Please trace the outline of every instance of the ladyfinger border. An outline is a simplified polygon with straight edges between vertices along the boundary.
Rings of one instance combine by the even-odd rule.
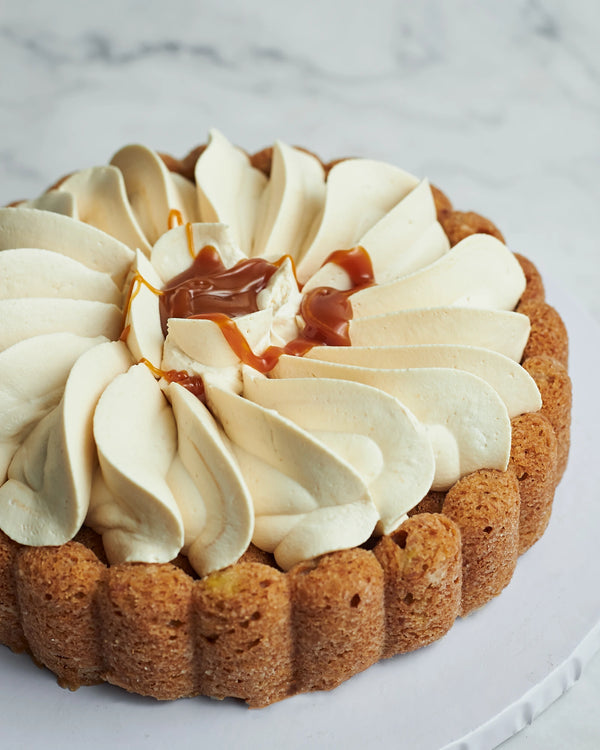
[[[108,567],[99,535],[84,527],[75,540],[59,547],[24,547],[0,532],[0,641],[16,652],[25,651],[56,674],[60,685],[72,689],[105,681],[136,693],[163,700],[202,695],[239,698],[252,707],[262,707],[301,692],[331,689],[383,658],[409,652],[438,640],[451,628],[457,616],[465,616],[499,594],[511,580],[518,558],[543,535],[549,521],[555,489],[566,467],[570,440],[571,383],[567,371],[568,337],[559,314],[546,303],[540,274],[529,260],[517,254],[528,283],[518,309],[530,318],[532,329],[522,363],[538,385],[544,402],[540,412],[514,418],[510,464],[506,472],[481,470],[462,478],[446,493],[429,493],[396,532],[359,548],[338,551],[298,564],[285,574],[276,568],[270,556],[252,547],[237,564],[198,580],[184,557],[167,564],[128,563]],[[445,194],[433,187],[438,216],[453,244],[472,233],[483,231],[502,238],[493,223],[474,213],[455,212]],[[199,147],[181,162],[164,156],[169,168],[186,175],[203,147]],[[252,156],[253,164],[269,174],[271,151],[267,149]]]

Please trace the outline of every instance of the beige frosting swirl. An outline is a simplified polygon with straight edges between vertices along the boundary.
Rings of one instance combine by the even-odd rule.
[[[251,542],[273,554],[282,569],[322,553],[363,543],[374,533],[392,532],[431,488],[444,489],[478,467],[506,469],[510,450],[510,418],[541,407],[539,391],[519,363],[529,332],[528,318],[513,311],[525,287],[525,278],[511,251],[488,235],[473,235],[452,248],[437,219],[429,184],[393,166],[364,159],[345,160],[327,175],[315,157],[277,141],[269,180],[219,132],[211,131],[208,145],[195,166],[195,184],[169,172],[155,152],[138,145],[122,148],[107,166],[81,170],[35,201],[0,211],[0,467],[0,528],[19,542],[32,545],[59,544],[73,537],[84,521],[101,533],[110,562],[171,560],[182,550],[201,576],[235,562]],[[350,347],[315,347],[303,357],[283,355],[268,376],[244,364],[214,320],[172,318],[164,335],[157,291],[191,265],[190,238],[194,248],[212,245],[226,269],[247,258],[263,257],[272,263],[289,254],[257,298],[257,310],[234,321],[255,355],[295,339],[304,324],[299,312],[302,296],[318,287],[352,290],[352,282],[346,270],[328,259],[333,251],[363,245],[372,260],[376,284],[351,294]],[[206,404],[165,376],[170,369],[202,378]],[[174,208],[188,225],[169,228],[168,217]]]

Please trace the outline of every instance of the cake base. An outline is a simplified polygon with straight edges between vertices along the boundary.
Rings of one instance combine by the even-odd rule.
[[[386,660],[355,677],[332,693],[309,693],[278,703],[257,715],[235,701],[216,702],[205,699],[179,701],[157,707],[155,701],[134,696],[105,684],[70,693],[54,688],[55,676],[37,669],[29,658],[0,648],[0,699],[5,710],[3,736],[8,746],[79,742],[84,731],[91,750],[117,742],[136,750],[149,744],[176,743],[185,747],[196,734],[212,744],[232,744],[243,735],[245,746],[252,750],[271,744],[303,749],[309,741],[316,750],[337,745],[358,749],[373,740],[391,742],[401,732],[405,745],[430,750],[456,747],[462,739],[472,747],[497,745],[527,723],[574,683],[586,662],[600,646],[600,611],[589,595],[588,583],[600,577],[600,559],[596,553],[600,508],[596,501],[599,477],[589,436],[600,420],[600,407],[593,378],[600,365],[600,331],[589,315],[583,313],[567,298],[551,287],[549,295],[563,313],[571,335],[571,356],[575,392],[572,451],[567,473],[557,491],[552,518],[543,538],[519,560],[516,574],[503,595],[473,615],[458,621],[447,636],[436,644],[408,655]],[[452,674],[452,690],[439,674]]]
[[[267,557],[248,552],[237,564],[198,581],[184,561],[162,565],[140,563],[106,566],[99,538],[87,530],[62,547],[22,547],[0,532],[0,641],[17,651],[25,649],[57,675],[61,685],[71,688],[107,681],[139,694],[165,700],[198,695],[241,698],[252,707],[261,707],[299,693],[333,688],[382,659],[424,647],[448,633],[458,615],[467,615],[501,593],[511,580],[519,556],[543,535],[550,516],[555,488],[564,471],[569,449],[571,393],[567,371],[568,337],[559,314],[544,301],[544,290],[534,265],[522,258],[528,285],[519,309],[530,318],[532,331],[522,363],[539,385],[544,404],[540,413],[514,419],[511,459],[506,472],[481,470],[462,478],[446,493],[431,493],[393,535],[371,540],[361,548],[337,551],[297,565],[284,574]],[[434,193],[439,218],[453,244],[476,231],[499,235],[492,223],[474,213],[454,212],[448,200],[437,188]],[[268,149],[260,165],[268,172]]]

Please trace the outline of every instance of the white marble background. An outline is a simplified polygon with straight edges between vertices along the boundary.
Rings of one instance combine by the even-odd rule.
[[[382,157],[430,179],[448,193],[457,207],[487,214],[501,227],[511,247],[529,256],[556,279],[600,322],[599,272],[597,230],[600,201],[600,8],[599,0],[423,0],[415,2],[396,0],[305,0],[301,3],[200,0],[103,0],[98,3],[36,0],[0,1],[0,204],[37,195],[59,176],[77,168],[105,162],[124,143],[138,141],[179,156],[204,139],[212,125],[251,151],[278,139],[307,146],[326,159],[343,155]],[[578,684],[529,728],[505,744],[507,748],[593,748],[599,744],[600,657],[596,657]]]

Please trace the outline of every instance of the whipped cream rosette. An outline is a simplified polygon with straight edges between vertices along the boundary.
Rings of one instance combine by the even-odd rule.
[[[109,165],[75,172],[35,201],[0,210],[0,469],[0,526],[13,540],[30,545],[58,545],[73,537],[84,522],[102,534],[109,561],[169,562],[182,550],[200,576],[235,563],[252,541],[286,570],[301,560],[366,542],[372,534],[391,533],[430,489],[448,489],[461,477],[480,468],[507,469],[513,416],[541,408],[538,387],[519,363],[529,334],[529,318],[513,311],[525,287],[525,277],[513,254],[497,238],[474,234],[452,248],[437,219],[430,185],[391,165],[365,159],[347,159],[327,171],[313,155],[278,142],[274,147],[270,177],[253,167],[247,155],[214,130],[195,166],[195,183],[169,171],[157,153],[136,144],[118,151]]]

